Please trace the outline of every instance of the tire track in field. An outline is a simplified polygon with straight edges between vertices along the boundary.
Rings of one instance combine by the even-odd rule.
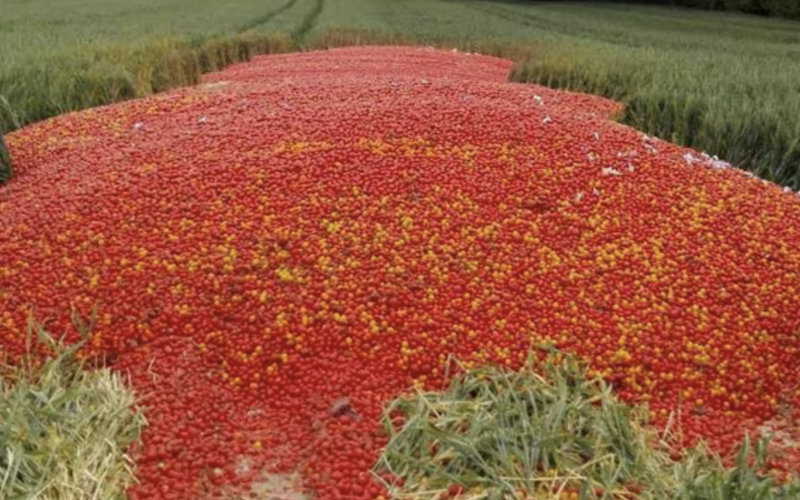
[[[256,18],[252,19],[246,23],[238,27],[236,31],[240,33],[257,27],[268,22],[273,18],[278,15],[294,6],[298,0],[288,0],[288,2],[276,9]]]
[[[304,18],[302,22],[298,28],[292,32],[291,37],[299,46],[308,33],[316,24],[324,6],[324,0],[316,0],[313,7]]]
[[[535,14],[510,10],[505,5],[509,2],[496,3],[491,1],[478,5],[473,1],[459,1],[460,4],[495,17],[499,19],[537,30],[565,35],[585,40],[593,41],[599,39],[605,42],[633,48],[640,48],[640,45],[628,40],[596,30],[579,27],[566,26],[561,23],[549,21]]]
[[[500,5],[490,2],[458,1],[456,3],[480,12],[485,13],[500,19],[524,26],[534,28],[547,30],[552,29],[552,26],[536,16],[525,13],[519,13],[506,10]]]

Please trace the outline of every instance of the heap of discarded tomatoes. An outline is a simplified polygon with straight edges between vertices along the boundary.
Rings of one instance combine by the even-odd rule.
[[[687,437],[703,436],[722,450],[746,431],[773,421],[799,400],[800,199],[704,155],[650,138],[609,120],[619,105],[599,98],[504,82],[511,63],[483,56],[410,48],[360,48],[264,57],[208,77],[204,85],[56,118],[24,129],[8,136],[18,175],[0,193],[0,344],[13,355],[22,351],[29,311],[56,331],[69,331],[70,310],[98,313],[88,350],[130,374],[151,422],[137,455],[140,483],[130,491],[134,498],[198,498],[245,484],[262,487],[293,476],[319,498],[375,498],[383,492],[368,473],[384,442],[378,419],[383,404],[409,386],[439,384],[448,356],[519,366],[533,346],[549,343],[583,357],[630,401],[649,404],[657,423],[679,408]],[[783,466],[797,466],[789,449]]]

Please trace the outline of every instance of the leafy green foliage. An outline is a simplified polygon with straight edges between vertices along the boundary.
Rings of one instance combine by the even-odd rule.
[[[446,498],[473,499],[503,499],[548,498],[565,493],[581,499],[616,499],[620,498],[710,500],[799,498],[800,484],[778,485],[771,477],[760,472],[765,460],[766,441],[760,439],[752,449],[748,439],[743,442],[733,467],[724,467],[722,460],[701,445],[683,452],[678,461],[672,459],[673,440],[668,432],[661,436],[648,426],[646,411],[619,402],[603,379],[589,377],[584,367],[573,358],[551,353],[542,363],[532,359],[519,373],[488,366],[470,369],[458,364],[460,372],[442,392],[419,392],[395,400],[386,410],[384,421],[390,440],[374,471],[383,479],[393,499],[437,500]]]
[[[115,499],[124,498],[125,491],[134,479],[134,464],[126,452],[137,440],[146,420],[134,406],[134,396],[120,375],[105,368],[89,370],[76,356],[84,341],[68,346],[50,336],[39,324],[30,323],[28,333],[28,354],[24,359],[11,365],[0,365],[0,498],[11,500],[35,498],[74,500],[89,498]],[[84,335],[88,335],[87,325],[80,321]],[[49,357],[42,363],[41,352],[49,353]]]

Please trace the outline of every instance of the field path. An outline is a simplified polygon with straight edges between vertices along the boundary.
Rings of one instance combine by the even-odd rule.
[[[252,29],[267,23],[273,18],[290,9],[296,4],[298,0],[288,0],[286,3],[277,8],[251,20],[241,25],[237,30],[239,32],[244,32]]]
[[[315,0],[312,9],[304,18],[302,23],[296,30],[292,32],[292,38],[298,41],[302,41],[313,28],[315,26],[324,7],[324,0]]]

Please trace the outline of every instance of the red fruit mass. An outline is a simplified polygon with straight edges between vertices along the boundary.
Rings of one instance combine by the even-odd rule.
[[[688,442],[700,435],[723,452],[747,430],[786,421],[782,410],[799,402],[800,198],[696,152],[648,137],[610,120],[621,105],[600,98],[505,82],[511,62],[485,56],[386,46],[262,57],[208,76],[203,85],[47,120],[8,136],[18,176],[0,191],[0,345],[13,356],[22,352],[30,307],[53,331],[70,331],[70,310],[97,311],[98,319],[86,354],[103,356],[118,370],[130,373],[150,422],[137,453],[140,484],[131,489],[132,498],[189,499],[211,497],[258,480],[263,471],[297,474],[318,499],[374,498],[382,493],[368,472],[384,444],[378,419],[383,405],[410,384],[439,385],[447,357],[520,366],[532,346],[548,342],[587,360],[594,371],[611,380],[625,401],[649,404],[657,425],[679,407]],[[788,444],[778,457],[783,469],[797,469],[796,451]]]

